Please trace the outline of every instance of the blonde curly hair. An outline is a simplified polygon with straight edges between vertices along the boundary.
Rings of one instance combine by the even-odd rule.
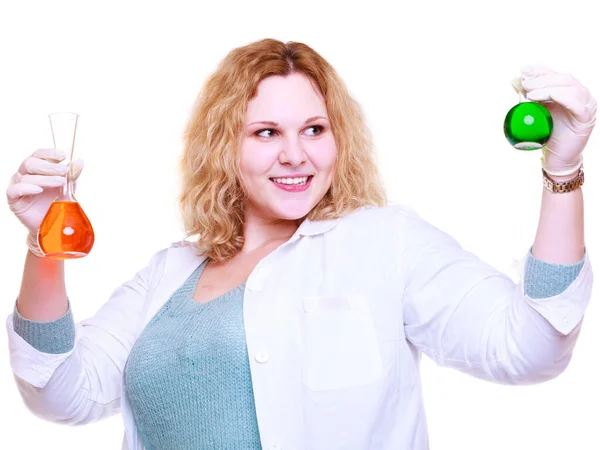
[[[181,189],[179,205],[187,238],[197,236],[196,244],[211,260],[224,261],[232,257],[243,247],[244,239],[243,232],[244,212],[247,196],[242,188],[239,158],[248,102],[256,95],[257,87],[261,80],[273,75],[285,76],[294,73],[300,73],[310,78],[323,95],[337,149],[337,153],[332,184],[325,195],[305,217],[313,221],[334,219],[365,205],[384,206],[387,202],[386,194],[376,165],[372,139],[359,105],[350,95],[344,83],[330,64],[309,46],[299,42],[283,42],[273,39],[264,39],[232,50],[221,62],[216,70],[205,82],[198,96],[184,134],[184,151],[180,161]]]

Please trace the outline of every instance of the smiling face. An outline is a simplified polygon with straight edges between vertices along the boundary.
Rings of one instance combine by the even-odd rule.
[[[240,167],[242,174],[242,184],[249,197],[245,213],[247,221],[250,216],[268,220],[296,220],[306,215],[323,197],[331,185],[336,157],[336,146],[323,97],[307,77],[298,73],[285,76],[270,76],[259,83],[256,96],[249,102],[246,115],[244,135],[242,142]]]

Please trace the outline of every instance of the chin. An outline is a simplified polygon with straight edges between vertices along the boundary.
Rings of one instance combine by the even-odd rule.
[[[300,219],[304,217],[309,213],[312,208],[281,208],[281,207],[273,210],[277,218],[284,220],[289,220],[291,221]]]
[[[277,204],[273,204],[269,205],[269,208],[276,217],[285,220],[297,220],[305,217],[314,207],[316,205],[311,202],[306,203],[302,202],[297,203],[293,202],[281,203],[278,202]]]

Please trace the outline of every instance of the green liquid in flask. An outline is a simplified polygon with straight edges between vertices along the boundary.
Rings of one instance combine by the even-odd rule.
[[[507,114],[504,123],[504,133],[506,138],[515,149],[522,150],[538,150],[549,141],[553,128],[553,120],[549,111],[541,104],[534,102],[523,102],[514,106]]]

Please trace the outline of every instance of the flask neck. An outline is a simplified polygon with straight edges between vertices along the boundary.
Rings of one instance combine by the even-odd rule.
[[[70,169],[66,176],[67,180],[63,187],[61,192],[58,198],[54,201],[74,202],[78,201],[74,197],[75,189],[72,173],[73,169],[71,164]]]
[[[54,113],[49,115],[49,119],[51,128],[54,147],[65,152],[69,158],[65,161],[69,170],[66,177],[67,181],[60,193],[56,201],[76,201],[74,195],[75,190],[73,180],[73,167],[72,163],[73,159],[74,147],[78,121],[79,116],[75,113],[65,112]]]

